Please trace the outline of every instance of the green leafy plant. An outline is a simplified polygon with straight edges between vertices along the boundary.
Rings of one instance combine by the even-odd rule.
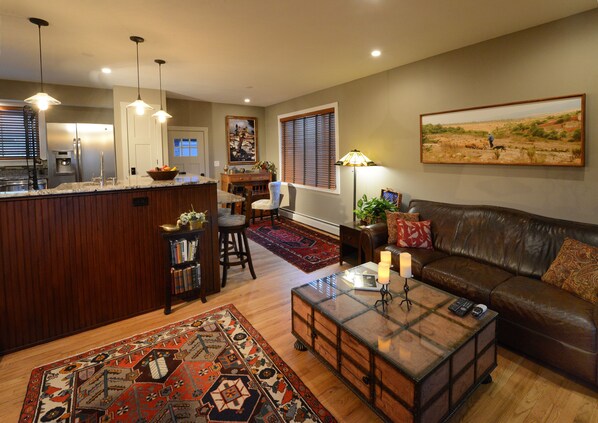
[[[386,211],[398,211],[396,204],[392,203],[385,199],[378,197],[374,197],[368,200],[367,196],[364,194],[362,198],[357,201],[357,209],[353,210],[357,218],[362,222],[368,224],[386,220]]]

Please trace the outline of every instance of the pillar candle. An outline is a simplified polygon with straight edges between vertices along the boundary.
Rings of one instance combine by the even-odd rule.
[[[391,252],[389,251],[381,251],[380,254],[380,260],[382,263],[386,263],[391,264]]]
[[[387,284],[389,283],[390,271],[390,265],[387,263],[380,262],[378,265],[378,282],[381,284]]]
[[[400,273],[401,277],[406,278],[411,278],[412,276],[412,266],[411,255],[408,253],[401,253],[400,256]]]

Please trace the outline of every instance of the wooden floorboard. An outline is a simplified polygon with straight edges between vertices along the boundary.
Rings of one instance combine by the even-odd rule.
[[[349,267],[336,264],[309,274],[304,273],[258,245],[249,241],[258,279],[252,280],[248,269],[231,268],[226,288],[221,293],[209,296],[206,305],[199,301],[174,305],[172,314],[166,316],[160,310],[4,356],[0,358],[0,422],[17,422],[31,370],[35,367],[170,323],[177,321],[228,303],[234,304],[304,382],[315,395],[340,422],[375,422],[381,420],[310,353],[297,351],[293,348],[294,338],[291,334],[290,305],[290,288]],[[581,422],[598,422],[598,392],[568,379],[562,375],[504,348],[498,348],[498,366],[493,373],[493,383],[481,386],[454,415],[450,422]],[[106,289],[115,289],[107,285]]]

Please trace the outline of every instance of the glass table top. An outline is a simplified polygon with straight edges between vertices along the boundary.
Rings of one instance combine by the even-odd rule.
[[[328,276],[295,288],[291,290],[348,332],[416,380],[420,379],[435,368],[438,363],[450,355],[490,322],[496,318],[497,312],[489,310],[478,321],[469,314],[464,317],[458,317],[449,311],[448,306],[458,297],[413,279],[408,280],[409,291],[408,296],[412,303],[410,309],[401,301],[405,298],[404,289],[405,280],[396,272],[391,270],[389,289],[393,297],[384,313],[381,306],[375,307],[375,302],[382,297],[378,290],[368,291],[354,288],[354,283],[360,284],[362,274],[377,275],[377,264],[369,262],[351,269]]]

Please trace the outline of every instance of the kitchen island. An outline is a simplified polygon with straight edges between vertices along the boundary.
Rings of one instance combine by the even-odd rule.
[[[199,176],[181,176],[172,181],[153,181],[146,177],[132,183],[103,184],[79,183],[64,184],[54,189],[0,194],[0,355],[164,307],[166,270],[169,266],[167,245],[160,235],[159,224],[175,223],[180,213],[190,210],[207,211],[208,220],[199,247],[202,279],[207,295],[220,291],[217,234],[217,197],[217,181]]]

